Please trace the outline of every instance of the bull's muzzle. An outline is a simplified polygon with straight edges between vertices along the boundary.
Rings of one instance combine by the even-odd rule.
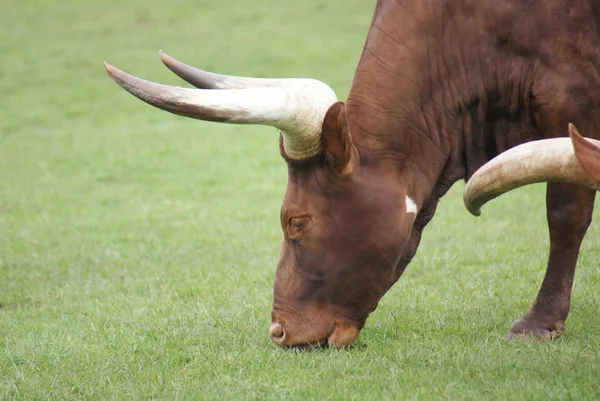
[[[302,334],[294,337],[287,333],[283,325],[276,321],[271,324],[269,331],[269,335],[272,341],[279,346],[285,347],[308,348],[319,348],[325,346],[336,348],[349,348],[356,340],[360,333],[360,329],[352,325],[345,325],[335,324],[331,332],[319,339],[302,338]]]

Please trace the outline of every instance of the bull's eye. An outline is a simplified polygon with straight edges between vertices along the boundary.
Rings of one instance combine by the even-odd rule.
[[[306,228],[310,220],[311,219],[307,216],[302,216],[298,217],[293,217],[289,219],[288,230],[290,237],[293,237],[299,233]]]

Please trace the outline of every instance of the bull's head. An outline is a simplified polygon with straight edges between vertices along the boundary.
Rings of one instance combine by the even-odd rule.
[[[276,271],[270,337],[277,345],[288,346],[326,343],[336,347],[347,347],[356,340],[370,312],[398,276],[397,267],[406,247],[422,199],[413,200],[407,196],[405,185],[396,185],[403,179],[391,173],[384,179],[373,165],[361,162],[360,151],[354,143],[348,128],[344,103],[338,102],[333,91],[323,82],[305,79],[258,79],[224,76],[192,68],[161,53],[161,60],[179,76],[199,89],[190,89],[166,86],[139,79],[106,64],[109,75],[124,89],[149,104],[176,114],[208,121],[244,124],[262,124],[277,127],[281,134],[281,153],[288,166],[288,184],[281,211],[281,224],[284,236]],[[556,159],[543,158],[537,146],[491,165],[490,172],[471,179],[465,198],[469,210],[476,214],[483,203],[517,186],[533,182],[554,180],[562,174],[574,176],[588,186],[598,184],[578,167],[580,173],[574,175],[572,166],[576,163],[572,146],[561,162],[567,167],[556,169]],[[516,156],[531,167],[526,175],[514,160]],[[572,135],[577,146],[585,148],[585,142],[572,128]],[[543,142],[545,146],[564,148],[564,144]]]
[[[262,124],[277,127],[281,134],[281,153],[287,163],[289,180],[281,211],[281,223],[283,234],[280,256],[276,271],[270,336],[275,343],[284,346],[328,343],[333,346],[346,347],[355,341],[368,316],[389,286],[389,281],[400,256],[416,213],[415,204],[394,186],[371,178],[367,167],[360,167],[359,155],[347,128],[344,103],[338,102],[332,89],[322,82],[306,79],[257,79],[223,76],[192,68],[160,53],[162,61],[179,76],[199,89],[180,88],[161,85],[136,78],[107,64],[107,72],[121,87],[145,102],[173,113],[203,120],[244,124]]]

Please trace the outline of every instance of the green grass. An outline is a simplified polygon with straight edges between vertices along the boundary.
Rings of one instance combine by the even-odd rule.
[[[217,125],[177,117],[146,106],[117,87],[103,72],[103,60],[140,76],[165,83],[182,84],[159,61],[155,52],[161,48],[182,61],[219,72],[256,76],[309,76],[329,82],[342,98],[346,95],[371,17],[373,1],[298,2],[289,0],[221,1],[4,0],[0,17],[0,338],[0,399],[473,399],[598,399],[600,395],[600,287],[597,262],[600,256],[600,230],[593,225],[583,247],[575,285],[572,310],[565,337],[550,343],[503,341],[509,325],[529,308],[543,276],[548,252],[543,185],[519,190],[488,205],[478,220],[467,213],[461,201],[463,183],[454,187],[442,202],[413,263],[367,323],[355,348],[349,351],[292,352],[276,348],[267,338],[273,275],[281,238],[278,213],[286,182],[285,166],[279,156],[276,130],[270,128]]]

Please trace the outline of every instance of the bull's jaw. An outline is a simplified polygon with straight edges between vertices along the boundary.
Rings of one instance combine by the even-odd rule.
[[[351,346],[357,339],[360,334],[361,330],[357,327],[352,325],[337,325],[334,330],[332,334],[328,337],[328,345],[331,347],[340,349],[341,348],[347,348]]]

